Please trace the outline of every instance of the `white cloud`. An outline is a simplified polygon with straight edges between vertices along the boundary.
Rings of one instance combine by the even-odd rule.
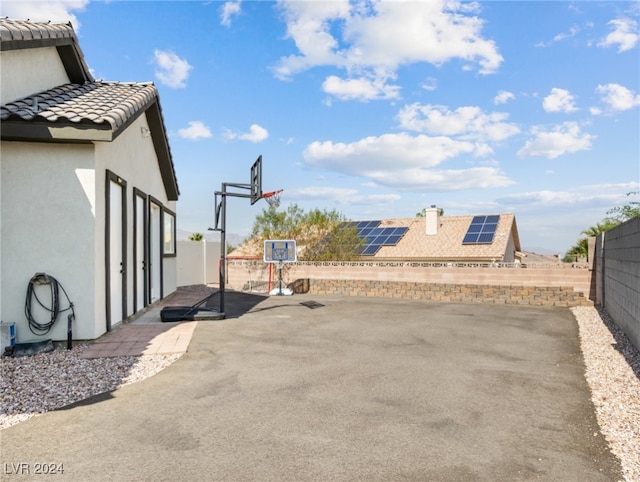
[[[517,152],[518,157],[545,157],[549,159],[553,159],[566,154],[590,149],[592,141],[596,136],[581,133],[578,124],[574,122],[566,122],[562,124],[554,127],[553,131],[546,131],[539,127],[532,128],[533,139],[526,142],[524,147]]]
[[[329,76],[325,81],[322,86],[325,92],[332,95],[341,100],[355,100],[366,101],[376,99],[391,99],[399,97],[400,86],[387,85],[379,79],[354,78],[345,80],[341,79],[336,76]]]
[[[436,135],[459,136],[462,140],[500,141],[519,133],[519,128],[513,124],[505,122],[508,118],[508,114],[499,112],[485,113],[478,107],[472,106],[464,106],[452,111],[445,106],[423,105],[415,103],[402,108],[398,115],[400,127],[404,129]]]
[[[346,205],[363,205],[368,206],[381,204],[386,205],[400,199],[399,194],[361,194],[358,190],[349,188],[339,188],[324,186],[311,186],[298,189],[287,190],[287,196],[292,199],[303,200],[321,200]]]
[[[524,206],[530,209],[541,208],[554,208],[578,206],[582,208],[588,205],[598,204],[604,207],[610,207],[616,204],[628,201],[627,192],[640,187],[640,183],[636,182],[629,183],[610,184],[592,185],[584,185],[565,191],[553,191],[547,190],[517,193],[502,197],[495,201],[501,204],[506,204]]]
[[[384,0],[377,2],[356,2],[352,4],[347,0],[325,2],[280,1],[287,24],[287,36],[293,40],[298,50],[298,54],[283,57],[274,68],[275,75],[282,79],[287,79],[302,71],[318,66],[332,66],[346,70],[350,79],[365,78],[370,80],[370,84],[379,87],[385,85],[387,79],[394,78],[399,66],[422,62],[440,65],[454,59],[462,61],[466,67],[474,66],[483,74],[493,73],[498,69],[503,60],[494,41],[483,38],[481,32],[484,22],[478,17],[471,14],[478,10],[477,4],[471,9],[466,4],[441,0],[425,2],[399,2]]]
[[[551,41],[547,42],[542,41],[537,43],[535,46],[538,47],[548,47],[557,42],[576,36],[580,31],[580,27],[575,25],[570,28],[568,33],[563,32],[555,35]]]
[[[254,143],[259,143],[267,139],[269,135],[268,131],[264,128],[256,124],[252,124],[250,127],[249,132],[245,133],[241,133],[235,132],[229,130],[224,133],[224,138],[228,140],[236,140],[234,139],[245,140]]]
[[[498,92],[498,93],[493,100],[496,105],[504,104],[511,100],[515,99],[515,95],[511,92],[502,90]]]
[[[435,169],[410,169],[388,173],[383,175],[371,176],[379,185],[401,189],[416,191],[440,192],[447,191],[456,191],[474,189],[484,189],[508,186],[515,183],[498,169],[493,167],[474,167],[476,168],[443,170]]]
[[[603,47],[609,47],[618,45],[618,52],[620,53],[634,48],[640,40],[640,34],[638,34],[638,22],[630,18],[618,18],[607,23],[613,27],[613,31],[606,36],[602,41],[598,43],[598,46]]]
[[[220,22],[223,26],[230,27],[231,23],[231,17],[234,16],[239,15],[241,11],[241,0],[234,1],[229,1],[225,2],[221,8],[221,12],[220,16],[221,20]]]
[[[303,154],[306,166],[327,170],[374,181],[376,185],[417,191],[432,190],[442,191],[505,186],[513,183],[497,167],[480,167],[456,170],[441,170],[432,168],[451,158],[464,154],[476,156],[486,154],[484,146],[468,142],[454,140],[448,137],[411,136],[405,133],[399,134],[387,134],[377,137],[368,137],[352,143],[315,142],[307,146]]]
[[[640,105],[640,94],[636,94],[632,91],[621,85],[616,83],[612,83],[604,85],[598,85],[596,90],[598,93],[603,94],[602,100],[613,110],[621,111],[628,110],[636,106]]]
[[[80,23],[72,11],[82,12],[89,3],[89,0],[51,0],[45,1],[30,0],[22,1],[0,1],[0,16],[20,20],[29,19],[33,21],[51,21],[54,23],[62,23],[71,22],[75,31],[78,32],[80,27]]]
[[[425,80],[421,86],[424,90],[431,91],[435,91],[437,88],[437,81],[434,77],[430,77],[426,79]]]
[[[317,141],[308,145],[303,154],[306,164],[348,174],[366,177],[370,177],[374,172],[417,167],[433,167],[452,157],[462,154],[474,154],[478,148],[473,143],[453,140],[447,137],[430,137],[423,135],[413,136],[403,133],[398,134],[385,134],[379,137],[371,136],[349,144]]]
[[[554,42],[558,42],[567,38],[569,38],[573,37],[579,33],[581,29],[577,26],[573,26],[569,29],[569,33],[561,33],[556,35],[553,39]]]
[[[182,88],[186,87],[186,82],[192,67],[186,60],[179,57],[174,53],[160,50],[154,50],[154,59],[156,64],[159,68],[155,73],[160,82],[172,88]]]
[[[543,101],[543,107],[546,112],[564,112],[568,113],[577,111],[578,110],[575,106],[574,102],[574,98],[568,90],[557,88],[552,88],[551,92]]]
[[[189,127],[177,130],[180,137],[191,140],[197,140],[206,138],[210,138],[212,135],[210,129],[201,122],[199,121],[192,121],[188,123]]]

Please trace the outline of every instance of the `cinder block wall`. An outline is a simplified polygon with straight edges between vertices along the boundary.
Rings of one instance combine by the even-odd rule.
[[[349,263],[335,262],[319,263],[299,262],[284,266],[283,275],[285,283],[296,287],[306,285],[311,292],[321,294],[352,294],[358,296],[386,296],[455,301],[475,301],[555,306],[573,306],[590,303],[592,270],[584,268],[574,268],[557,266],[517,268],[511,267],[472,267],[465,264],[461,267],[434,266],[427,263],[403,262],[359,262]],[[227,287],[238,290],[259,289],[267,290],[270,266],[261,261],[239,260],[229,260],[227,272]],[[276,287],[278,278],[277,269],[273,269],[271,276],[271,288]]]
[[[636,348],[640,349],[640,217],[636,217],[622,224],[598,237],[596,245],[597,298],[596,302],[604,307],[619,327],[624,331]]]
[[[309,293],[321,295],[366,296],[425,300],[449,302],[511,304],[537,306],[561,306],[566,307],[586,305],[591,305],[590,301],[585,298],[582,293],[574,291],[571,287],[543,287],[491,285],[416,283],[418,282],[389,282],[358,280],[338,280],[312,279],[307,283],[302,283],[298,280],[292,284],[295,291],[305,291],[297,287],[307,284]]]

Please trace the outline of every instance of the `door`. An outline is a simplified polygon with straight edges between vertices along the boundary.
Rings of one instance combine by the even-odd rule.
[[[133,262],[134,270],[133,274],[134,278],[134,313],[142,310],[148,303],[148,279],[146,275],[146,267],[148,264],[148,230],[146,229],[148,217],[147,210],[147,195],[138,189],[134,189],[134,233],[133,248],[134,258]]]
[[[150,219],[149,226],[149,257],[150,261],[149,272],[149,281],[150,303],[154,303],[162,297],[162,239],[161,232],[162,226],[161,222],[162,214],[162,207],[160,203],[150,197],[149,208],[149,215]]]
[[[105,231],[106,299],[106,328],[109,332],[113,326],[126,318],[126,265],[126,181],[110,171],[107,171],[106,182],[106,222]]]

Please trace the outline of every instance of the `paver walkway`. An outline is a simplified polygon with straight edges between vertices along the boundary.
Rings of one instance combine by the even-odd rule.
[[[182,287],[149,309],[133,322],[120,325],[96,340],[81,354],[80,358],[95,358],[125,356],[133,356],[186,353],[197,323],[193,321],[163,323],[160,318],[160,310],[167,306],[192,306],[216,290],[202,285],[194,286]]]

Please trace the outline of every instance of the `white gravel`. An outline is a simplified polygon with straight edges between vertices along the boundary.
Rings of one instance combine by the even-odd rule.
[[[629,482],[640,482],[640,352],[632,345],[627,337],[615,324],[606,311],[590,307],[574,307],[572,311],[578,322],[581,346],[586,367],[585,376],[590,387],[598,421],[602,433],[608,442],[612,453],[620,459],[625,480]]]
[[[152,376],[179,359],[181,355],[162,355],[89,359],[82,359],[78,356],[87,346],[83,345],[70,350],[59,349],[51,353],[19,358],[1,358],[0,363],[1,376],[0,385],[0,430],[14,425],[31,417]],[[604,311],[600,311],[593,307],[574,307],[572,311],[578,323],[582,350],[586,367],[585,376],[590,387],[599,425],[613,453],[620,459],[626,482],[640,482],[640,354]]]
[[[4,357],[0,360],[1,377],[0,382],[0,429],[6,428],[40,414],[53,410],[107,391],[112,391],[122,386],[139,381],[154,375],[180,358],[183,354],[165,355],[153,355],[88,359],[79,358],[80,353],[89,345],[78,345],[71,350],[57,349],[53,352],[27,357],[12,358]]]

